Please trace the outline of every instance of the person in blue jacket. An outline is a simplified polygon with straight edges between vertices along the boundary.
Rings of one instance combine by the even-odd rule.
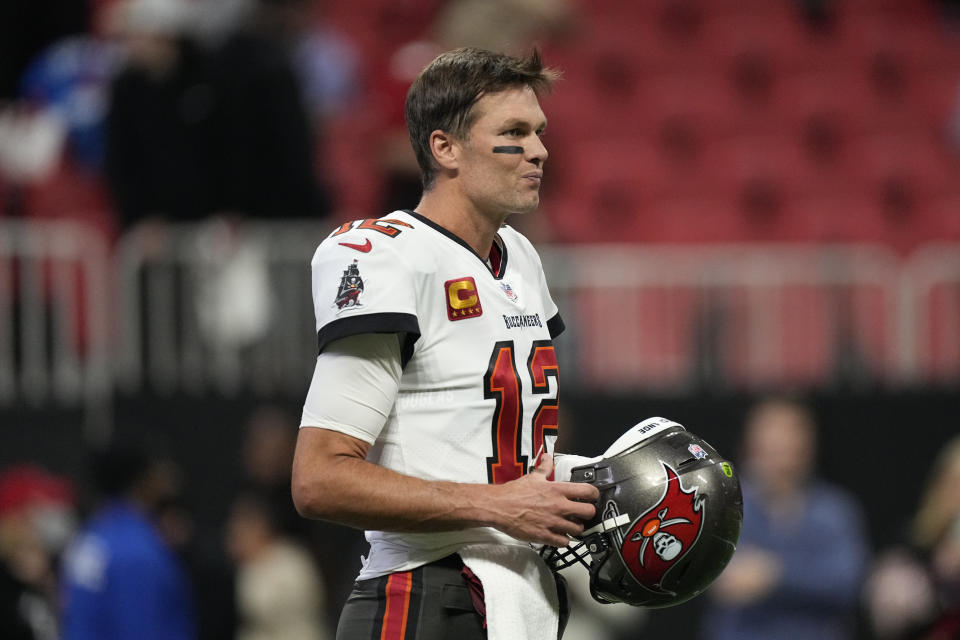
[[[105,500],[66,552],[63,570],[64,607],[62,625],[62,640],[193,640],[196,636],[192,589],[179,559],[163,538],[154,520],[159,510],[175,493],[175,477],[167,463],[151,459],[142,451],[115,447],[95,456],[93,467],[94,482]]]
[[[840,640],[853,638],[859,591],[868,558],[868,544],[860,506],[850,494],[813,476],[816,447],[816,428],[809,408],[788,398],[770,398],[755,407],[747,421],[743,443],[742,487],[744,500],[743,526],[736,553],[728,566],[708,592],[710,599],[702,636],[711,640]]]

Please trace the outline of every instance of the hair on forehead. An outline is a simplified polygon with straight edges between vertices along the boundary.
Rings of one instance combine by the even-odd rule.
[[[538,97],[550,91],[560,75],[558,71],[544,67],[539,50],[535,49],[526,57],[520,58],[475,48],[460,48],[440,54],[425,67],[411,86],[406,97],[405,113],[409,135],[420,166],[425,190],[433,186],[438,168],[433,158],[429,140],[433,131],[440,130],[463,139],[478,116],[475,106],[482,96],[518,87],[530,87]]]
[[[544,67],[539,49],[533,49],[527,58],[516,58],[508,55],[475,48],[460,48],[440,54],[420,73],[418,80],[431,76],[456,78],[463,89],[467,89],[466,93],[473,93],[472,102],[483,94],[496,92],[511,87],[528,85],[539,95],[549,91],[560,75],[557,70]]]

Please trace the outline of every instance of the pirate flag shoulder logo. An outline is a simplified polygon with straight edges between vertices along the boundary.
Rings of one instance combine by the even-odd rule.
[[[364,289],[364,284],[358,269],[358,262],[355,258],[343,272],[338,290],[336,295],[335,304],[338,310],[342,310],[351,307],[360,306],[359,298]]]
[[[696,543],[702,529],[704,512],[702,498],[697,496],[697,486],[685,491],[677,474],[668,464],[662,462],[666,475],[665,491],[659,502],[637,518],[632,524],[623,541],[620,551],[624,561],[634,576],[645,588],[658,593],[670,593],[661,587],[664,576],[683,558]]]

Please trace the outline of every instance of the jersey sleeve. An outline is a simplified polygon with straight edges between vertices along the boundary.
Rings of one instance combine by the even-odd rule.
[[[373,444],[379,435],[397,398],[401,373],[401,349],[399,336],[380,334],[365,334],[345,338],[331,343],[317,359],[314,375],[306,399],[301,420],[301,428],[318,427],[340,432]]]
[[[320,245],[311,263],[313,297],[319,353],[334,340],[363,333],[404,333],[409,345],[421,335],[417,313],[417,298],[413,273],[396,251],[385,242],[372,243],[360,234],[346,234],[326,241]]]

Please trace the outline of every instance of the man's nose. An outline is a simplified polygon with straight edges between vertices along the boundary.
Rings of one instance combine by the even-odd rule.
[[[528,160],[539,166],[545,162],[549,154],[542,140],[539,136],[533,135],[531,143],[528,147]]]

